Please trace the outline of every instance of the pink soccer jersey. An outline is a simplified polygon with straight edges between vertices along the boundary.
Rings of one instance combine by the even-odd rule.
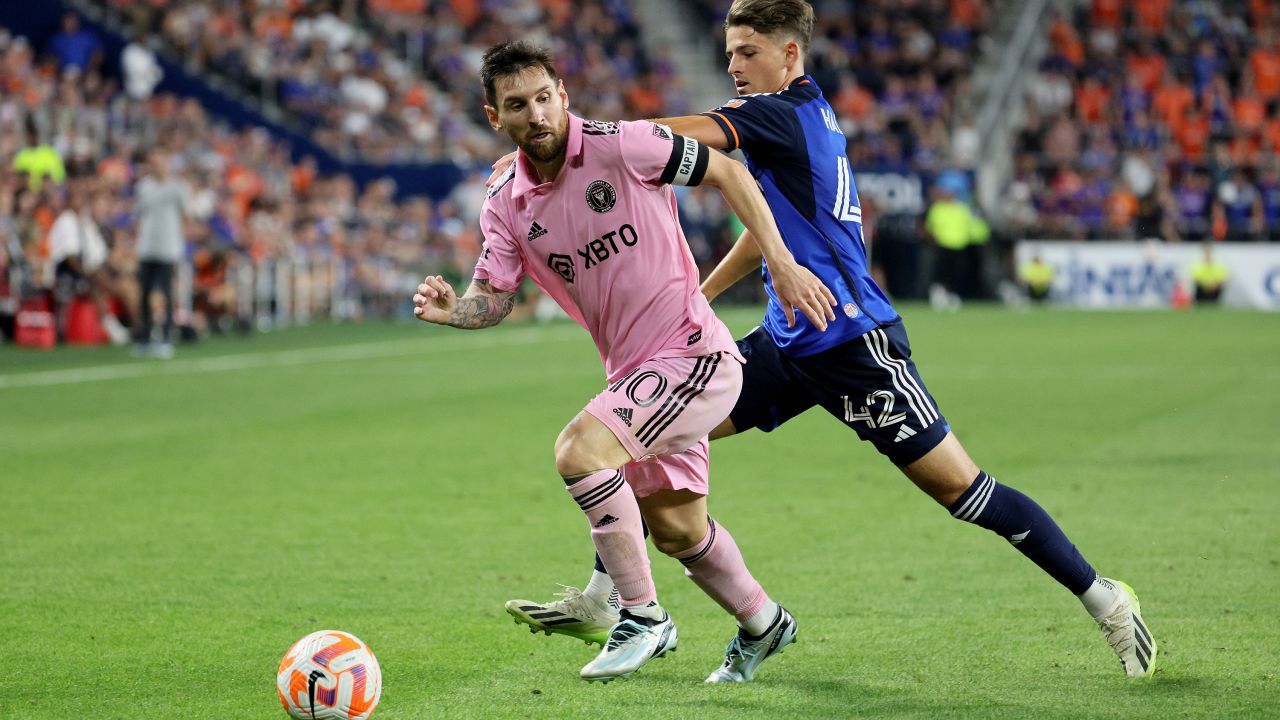
[[[723,351],[742,361],[731,336],[699,291],[699,274],[678,221],[676,201],[670,184],[697,184],[705,171],[708,150],[693,140],[675,135],[666,127],[643,121],[613,123],[586,121],[569,114],[566,162],[553,182],[537,184],[523,154],[491,189],[479,219],[485,245],[474,275],[502,291],[514,291],[527,274],[594,338],[610,382],[653,357],[693,357]]]

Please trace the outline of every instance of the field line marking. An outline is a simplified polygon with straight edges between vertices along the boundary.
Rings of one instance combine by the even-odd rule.
[[[565,335],[548,331],[549,327],[516,331],[485,337],[466,337],[406,340],[396,340],[300,349],[235,354],[216,357],[166,361],[140,360],[132,364],[119,364],[0,375],[0,389],[64,385],[103,381],[209,373],[261,368],[273,368],[358,360],[432,354],[449,351],[479,350],[582,338],[581,334]]]

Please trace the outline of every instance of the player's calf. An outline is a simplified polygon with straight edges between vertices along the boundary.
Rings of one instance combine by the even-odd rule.
[[[1097,574],[1046,511],[1027,496],[1007,486],[1002,485],[985,472],[980,471],[968,489],[947,510],[957,519],[988,529],[1004,538],[1025,556],[1077,596],[1085,592]]]
[[[1134,677],[1150,676],[1154,671],[1156,645],[1141,617],[1138,600],[1127,585],[1100,577],[1044,509],[1024,494],[1001,484],[981,470],[973,483],[948,509],[955,518],[978,525],[997,533],[1061,584],[1076,595],[1102,629],[1109,643],[1117,654],[1127,675]]]

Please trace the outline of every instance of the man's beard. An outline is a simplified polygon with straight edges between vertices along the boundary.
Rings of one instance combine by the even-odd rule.
[[[552,161],[563,153],[567,144],[567,131],[555,137],[551,142],[539,143],[528,142],[520,144],[520,149],[528,156],[535,161],[544,163]]]

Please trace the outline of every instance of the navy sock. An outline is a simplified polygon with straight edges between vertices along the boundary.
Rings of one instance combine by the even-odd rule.
[[[600,557],[597,552],[594,559],[594,569],[599,572],[607,574],[607,571]],[[642,529],[644,537],[647,538],[649,535],[647,524],[642,522]]]
[[[1094,569],[1089,565],[1055,522],[1037,503],[1021,493],[997,482],[985,472],[980,472],[972,484],[956,502],[947,508],[954,517],[990,530],[1006,539],[1025,556],[1074,594],[1079,595],[1089,588],[1096,576]]]

